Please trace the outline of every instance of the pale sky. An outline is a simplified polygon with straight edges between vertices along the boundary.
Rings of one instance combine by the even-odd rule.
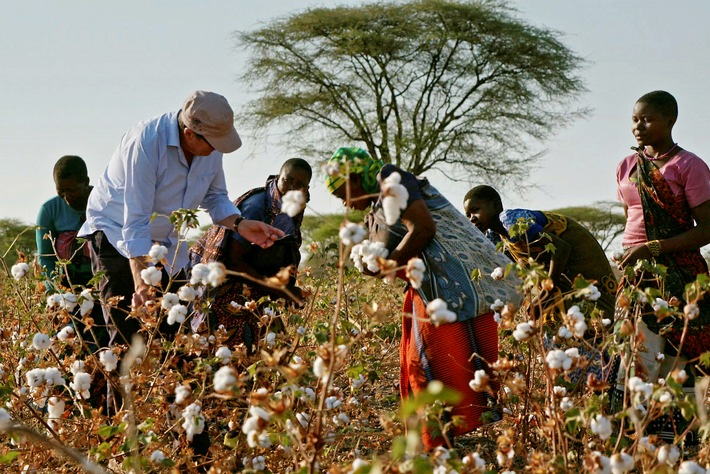
[[[311,7],[364,3],[305,0],[160,0],[135,0],[116,2],[65,0],[18,1],[0,0],[0,160],[4,163],[0,177],[0,217],[14,217],[33,224],[40,205],[55,194],[51,169],[60,155],[77,154],[86,160],[93,183],[102,173],[123,133],[136,122],[179,109],[185,97],[195,89],[211,90],[226,96],[237,114],[236,125],[246,145],[224,158],[228,186],[232,199],[263,182],[289,155],[272,144],[265,149],[249,146],[247,124],[239,120],[239,109],[253,96],[236,80],[245,64],[245,53],[235,48],[232,32],[257,28],[273,19]],[[710,28],[710,3],[706,0],[679,1],[629,0],[519,0],[511,3],[525,21],[560,31],[565,44],[589,62],[581,73],[589,90],[576,105],[593,109],[589,116],[572,124],[538,147],[547,151],[537,170],[532,171],[527,183],[541,187],[521,195],[510,189],[503,192],[505,206],[543,210],[615,199],[615,167],[635,143],[630,132],[630,114],[636,98],[649,91],[663,88],[676,96],[681,112],[673,136],[679,144],[709,161],[710,145],[703,137],[710,124],[705,112],[710,109]],[[312,184],[311,212],[336,212],[341,204],[323,191],[321,175]],[[458,208],[469,184],[452,184],[434,172],[428,177]]]

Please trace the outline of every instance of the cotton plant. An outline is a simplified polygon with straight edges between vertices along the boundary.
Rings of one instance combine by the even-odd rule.
[[[624,452],[623,452],[613,454],[610,458],[610,467],[612,474],[622,474],[630,472],[634,469],[635,464],[634,460],[632,456]]]
[[[589,285],[588,287],[584,288],[581,292],[582,296],[587,300],[591,301],[595,301],[599,299],[601,297],[601,293],[595,285]]]
[[[146,285],[151,286],[157,286],[161,283],[162,277],[162,271],[155,266],[151,266],[140,271],[141,278]]]
[[[485,461],[478,452],[474,452],[466,455],[462,458],[463,464],[472,468],[473,469],[483,471],[486,465]]]
[[[566,350],[556,349],[550,350],[547,354],[545,360],[549,368],[559,370],[566,372],[571,370],[576,364],[580,357],[578,348],[571,348]]]
[[[215,355],[219,360],[222,365],[226,364],[230,361],[232,356],[232,352],[228,347],[224,346],[220,346],[215,352]]]
[[[71,326],[67,325],[62,328],[57,334],[57,339],[63,342],[68,344],[72,343],[75,337],[75,329]]]
[[[151,460],[149,461],[155,464],[160,464],[164,461],[165,457],[164,453],[160,450],[154,450],[151,454],[149,459]]]
[[[182,412],[182,416],[183,422],[181,426],[185,431],[187,440],[191,442],[193,440],[194,436],[203,432],[205,425],[205,420],[204,416],[201,412],[201,406],[197,403],[192,403],[185,408]]]
[[[68,385],[76,392],[77,398],[87,400],[90,398],[90,388],[92,379],[90,374],[86,372],[82,371],[78,371],[73,373],[74,377],[72,382]]]
[[[197,264],[192,268],[190,284],[195,285],[201,284],[204,285],[209,285],[216,287],[223,283],[227,276],[226,266],[220,262],[210,262],[206,264],[201,263]]]
[[[393,172],[381,183],[382,207],[387,225],[394,225],[399,219],[402,210],[406,209],[407,205],[407,201],[409,197],[407,189],[401,183],[401,175],[397,172]]]
[[[183,285],[185,286],[180,287],[177,293],[178,298],[182,301],[191,302],[196,299],[198,295],[198,291],[193,287],[188,285]]]
[[[32,345],[35,350],[41,351],[50,348],[52,342],[48,335],[41,333],[36,333],[33,337],[32,341]]]
[[[505,271],[502,267],[498,267],[494,269],[490,275],[492,279],[497,280],[502,280],[505,276]]]
[[[672,467],[675,466],[680,458],[681,453],[678,447],[674,445],[664,445],[657,449],[657,459],[660,464],[666,464]]]
[[[440,298],[436,298],[427,304],[426,308],[426,312],[432,323],[436,326],[443,324],[455,322],[457,317],[455,313],[449,310],[446,302]]]
[[[612,432],[612,427],[611,422],[608,418],[601,414],[597,414],[590,422],[590,428],[593,433],[599,436],[602,440],[606,440],[611,436]]]
[[[339,233],[339,237],[342,243],[347,246],[361,243],[367,235],[367,232],[363,226],[352,222],[346,221],[341,227]]]
[[[281,211],[291,217],[295,217],[303,211],[307,202],[305,194],[300,190],[290,190],[283,195],[282,202]]]
[[[54,430],[58,429],[61,420],[63,416],[65,409],[65,402],[57,397],[50,397],[47,403],[48,423]]]
[[[223,366],[215,372],[213,380],[213,387],[216,392],[227,392],[231,390],[237,382],[237,375],[234,369],[230,367],[225,365]]]
[[[513,336],[516,341],[522,342],[527,340],[532,337],[535,331],[535,326],[533,321],[526,321],[518,324],[513,332]]]
[[[158,244],[154,244],[151,248],[148,255],[151,263],[155,264],[160,263],[164,263],[166,258],[168,254],[168,250],[165,246]]]
[[[109,350],[102,350],[99,355],[99,361],[104,367],[107,372],[111,372],[117,369],[118,363],[118,356],[113,351]]]
[[[469,386],[473,391],[480,392],[491,391],[489,384],[489,375],[483,370],[477,370],[474,374],[474,378],[469,381]]]
[[[270,447],[271,443],[268,433],[265,431],[269,424],[271,416],[267,411],[260,407],[254,406],[252,405],[249,409],[250,416],[245,420],[242,426],[242,432],[246,435],[248,445],[253,448],[257,447],[266,448]]]
[[[426,266],[423,260],[419,258],[415,257],[416,258],[411,258],[408,262],[405,270],[406,276],[411,285],[415,289],[421,288],[422,281],[424,277],[424,273],[426,270]]]
[[[172,306],[168,313],[167,322],[169,325],[180,324],[184,323],[187,317],[188,311],[187,307],[181,304],[177,304]]]
[[[85,316],[91,313],[95,305],[95,300],[92,293],[91,289],[88,288],[81,291],[80,295],[78,300],[80,308],[80,315]]]
[[[577,305],[570,307],[566,314],[565,320],[566,326],[561,326],[558,335],[562,337],[568,336],[567,338],[573,336],[577,338],[583,338],[588,327],[585,321],[585,316]],[[566,327],[567,331],[563,331],[562,327]]]
[[[345,365],[345,360],[348,355],[349,351],[346,345],[340,345],[336,346],[334,356],[327,351],[323,350],[324,355],[317,357],[313,364],[313,372],[315,376],[319,378],[324,382],[330,377],[329,367],[329,362],[331,357],[335,357],[333,368],[333,370],[337,370],[341,368]]]
[[[177,405],[182,405],[186,401],[187,401],[192,394],[191,388],[187,385],[179,385],[175,387],[174,394],[175,397],[173,402]]]
[[[173,306],[180,304],[180,298],[176,293],[168,292],[163,294],[161,301],[161,308],[165,309],[166,311],[170,311]]]
[[[363,240],[362,242],[353,246],[350,253],[350,257],[356,267],[360,272],[364,272],[366,268],[370,272],[374,273],[379,271],[380,267],[378,262],[378,258],[386,258],[389,253],[382,242],[372,242],[368,240]]]
[[[11,273],[12,277],[16,280],[20,280],[28,274],[30,270],[30,268],[28,264],[24,262],[20,262],[15,264],[11,268]]]

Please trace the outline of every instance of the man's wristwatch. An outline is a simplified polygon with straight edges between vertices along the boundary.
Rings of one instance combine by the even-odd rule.
[[[240,215],[239,217],[238,215],[234,222],[232,228],[234,232],[239,233],[238,230],[238,228],[241,222],[245,220],[245,218],[244,217]]]

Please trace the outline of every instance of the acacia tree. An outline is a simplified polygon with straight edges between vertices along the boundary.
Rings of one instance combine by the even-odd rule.
[[[248,104],[245,112],[257,136],[273,125],[285,126],[288,147],[304,156],[324,158],[340,145],[359,145],[381,159],[419,175],[435,167],[455,180],[477,176],[502,180],[523,176],[540,153],[531,153],[531,146],[577,115],[568,104],[585,88],[576,73],[583,61],[559,41],[559,33],[530,25],[515,17],[514,11],[499,1],[477,1],[423,0],[404,3],[374,3],[361,6],[311,9],[274,21],[255,31],[237,33],[237,43],[252,52],[242,79],[258,92],[258,98]]]
[[[553,211],[570,217],[586,227],[599,242],[605,252],[610,251],[612,245],[617,238],[623,234],[625,226],[626,220],[621,203],[610,201],[600,201],[591,206],[572,207],[562,208]]]

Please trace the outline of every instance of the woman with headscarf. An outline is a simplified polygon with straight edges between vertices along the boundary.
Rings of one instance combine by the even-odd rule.
[[[484,424],[484,420],[497,421],[501,417],[495,406],[496,382],[485,383],[492,374],[488,365],[498,358],[498,334],[491,307],[497,300],[518,305],[520,298],[517,292],[518,282],[511,276],[504,280],[495,280],[488,277],[496,268],[505,267],[508,261],[456,208],[427,181],[392,165],[385,165],[360,148],[339,148],[329,161],[328,190],[352,208],[363,210],[373,206],[366,219],[371,241],[382,243],[388,250],[388,259],[395,261],[398,267],[407,266],[411,259],[420,258],[424,265],[422,282],[408,285],[404,304],[403,327],[400,351],[400,391],[403,399],[427,390],[430,382],[437,380],[460,393],[462,398],[452,409],[450,415],[460,417],[464,421],[442,434],[428,426],[422,426],[422,440],[427,449],[447,443],[446,438],[466,433]],[[443,309],[456,313],[453,322],[441,324],[433,311]],[[393,218],[388,200],[396,194],[401,200],[402,214]],[[483,277],[473,282],[471,274],[474,269],[479,269]],[[480,391],[474,391],[468,383],[475,379]],[[404,278],[404,271],[397,275]]]

